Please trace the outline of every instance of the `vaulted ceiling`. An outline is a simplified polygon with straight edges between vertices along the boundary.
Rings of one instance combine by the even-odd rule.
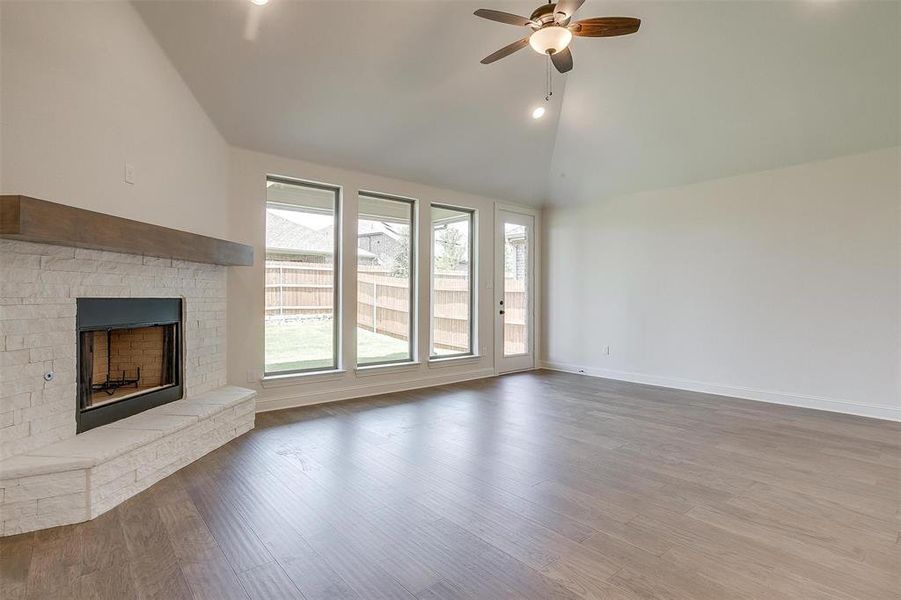
[[[378,1],[316,1],[274,0],[260,8],[246,0],[177,2],[145,0],[134,5],[211,118],[231,145],[536,205],[670,186],[900,144],[901,126],[901,3],[806,0],[794,2],[661,2],[588,0],[578,16],[636,16],[644,20],[638,35],[605,39],[574,39],[575,70],[564,76],[556,75],[553,99],[545,119],[531,120],[529,113],[544,100],[545,62],[528,48],[490,66],[478,64],[482,57],[523,35],[523,30],[473,17],[473,9],[484,7],[528,15],[538,2]]]

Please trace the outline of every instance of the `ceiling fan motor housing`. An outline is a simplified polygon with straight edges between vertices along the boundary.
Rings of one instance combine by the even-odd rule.
[[[563,20],[557,21],[556,3],[542,5],[531,14],[530,19],[542,27],[556,23],[564,26],[569,20],[562,12],[559,17]]]

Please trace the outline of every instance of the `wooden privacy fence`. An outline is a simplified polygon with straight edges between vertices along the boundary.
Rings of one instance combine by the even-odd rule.
[[[328,264],[300,263],[281,261],[266,261],[266,316],[331,315],[334,297],[332,267]],[[358,272],[357,325],[365,329],[400,339],[408,339],[411,297],[408,278],[395,277],[383,267],[360,266]],[[433,297],[434,334],[436,347],[450,351],[465,351],[469,345],[468,305],[470,297],[465,273],[438,273],[435,279]],[[508,279],[506,283],[505,304],[505,347],[508,353],[524,352],[526,348],[526,296],[523,280]]]

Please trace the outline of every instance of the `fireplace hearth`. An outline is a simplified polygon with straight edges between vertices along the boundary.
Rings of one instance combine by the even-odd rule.
[[[77,429],[79,433],[138,413],[153,407],[180,399],[183,395],[182,356],[182,300],[178,298],[78,298],[77,304],[78,354],[78,386]]]

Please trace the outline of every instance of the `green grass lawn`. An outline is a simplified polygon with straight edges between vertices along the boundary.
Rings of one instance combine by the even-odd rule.
[[[266,323],[265,340],[265,369],[267,373],[317,368],[327,368],[332,366],[333,344],[333,323],[331,319],[281,323],[273,321]],[[405,359],[409,358],[409,344],[405,341],[359,328],[357,332],[358,348],[358,362],[362,364]]]

